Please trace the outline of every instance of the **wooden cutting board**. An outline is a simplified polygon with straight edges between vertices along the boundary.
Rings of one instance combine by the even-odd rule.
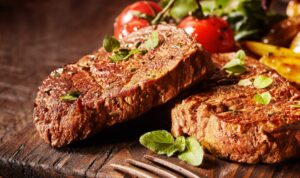
[[[159,129],[169,129],[169,115],[166,108],[155,109],[135,121],[115,127],[84,141],[62,149],[53,149],[43,142],[39,137],[32,123],[32,108],[37,89],[41,81],[53,70],[58,67],[75,61],[85,54],[97,49],[101,44],[101,40],[105,34],[110,34],[113,28],[112,26],[115,16],[127,5],[135,0],[87,0],[83,1],[77,0],[66,0],[62,1],[46,0],[41,1],[31,0],[22,1],[18,0],[0,0],[0,177],[95,177],[107,177],[118,178],[127,176],[113,170],[109,165],[113,163],[124,163],[125,158],[132,158],[144,161],[142,155],[151,153],[138,144],[138,137],[148,131]],[[206,153],[204,164],[198,168],[189,166],[175,158],[170,160],[197,173],[203,177],[296,177],[300,177],[300,162],[292,161],[276,165],[249,165],[239,164],[217,159]]]

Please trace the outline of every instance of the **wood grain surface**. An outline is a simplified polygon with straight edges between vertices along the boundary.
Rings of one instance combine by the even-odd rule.
[[[62,149],[53,149],[43,142],[39,137],[32,123],[32,116],[33,102],[38,87],[42,80],[53,70],[68,63],[74,62],[82,56],[95,50],[101,45],[103,36],[112,33],[114,18],[123,8],[134,0],[65,0],[61,1],[47,0],[0,0],[0,138],[0,177],[108,177],[130,177],[115,171],[108,165],[112,163],[123,163],[125,158],[133,158],[144,161],[141,155],[152,154],[139,145],[137,140],[140,135],[147,131],[169,127],[169,112],[164,112],[168,107],[155,109],[147,113],[137,120],[113,128],[82,142],[74,144]],[[274,165],[248,165],[233,163],[217,159],[206,153],[205,162],[200,168],[191,167],[174,158],[169,159],[205,177],[300,177],[300,161],[295,161]]]

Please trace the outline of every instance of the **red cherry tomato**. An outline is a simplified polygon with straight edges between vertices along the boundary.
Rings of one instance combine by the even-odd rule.
[[[114,34],[116,38],[120,39],[124,37],[130,33],[139,29],[150,25],[150,23],[147,19],[139,17],[137,13],[143,14],[145,16],[155,17],[157,13],[161,11],[161,7],[157,4],[153,2],[149,1],[140,1],[128,6],[127,6],[115,20],[114,27]]]
[[[217,53],[234,51],[235,49],[235,44],[234,35],[232,30],[229,26],[227,22],[221,18],[215,17],[210,17],[206,19],[198,19],[194,17],[190,16],[181,21],[178,26],[180,28],[184,29],[187,33],[195,38],[208,52],[213,53]]]

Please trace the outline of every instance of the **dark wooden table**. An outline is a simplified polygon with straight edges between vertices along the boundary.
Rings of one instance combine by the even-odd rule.
[[[168,128],[168,113],[162,113],[159,109],[155,109],[137,120],[130,123],[121,125],[97,135],[85,141],[57,150],[50,147],[40,139],[32,123],[32,108],[38,85],[52,70],[67,63],[74,62],[82,56],[95,50],[101,45],[103,35],[112,33],[112,25],[115,17],[125,5],[134,0],[83,0],[66,0],[62,1],[46,0],[41,1],[35,0],[0,0],[0,177],[108,177],[117,178],[126,176],[111,169],[109,163],[122,163],[124,159],[130,157],[142,160],[142,155],[149,152],[138,144],[138,137],[144,132],[160,128]],[[276,165],[246,165],[234,163],[217,159],[207,153],[204,164],[200,168],[190,167],[175,158],[171,160],[188,168],[205,177],[300,177],[300,162],[292,161]]]

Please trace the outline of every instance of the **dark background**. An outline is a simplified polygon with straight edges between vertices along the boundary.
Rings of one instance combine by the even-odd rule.
[[[74,62],[84,55],[90,53],[102,45],[102,37],[106,34],[111,34],[113,30],[113,23],[114,19],[121,10],[134,0],[34,0],[6,1],[0,0],[0,144],[6,141],[16,132],[32,122],[32,117],[33,101],[39,85],[44,78],[53,70],[68,63]]]

